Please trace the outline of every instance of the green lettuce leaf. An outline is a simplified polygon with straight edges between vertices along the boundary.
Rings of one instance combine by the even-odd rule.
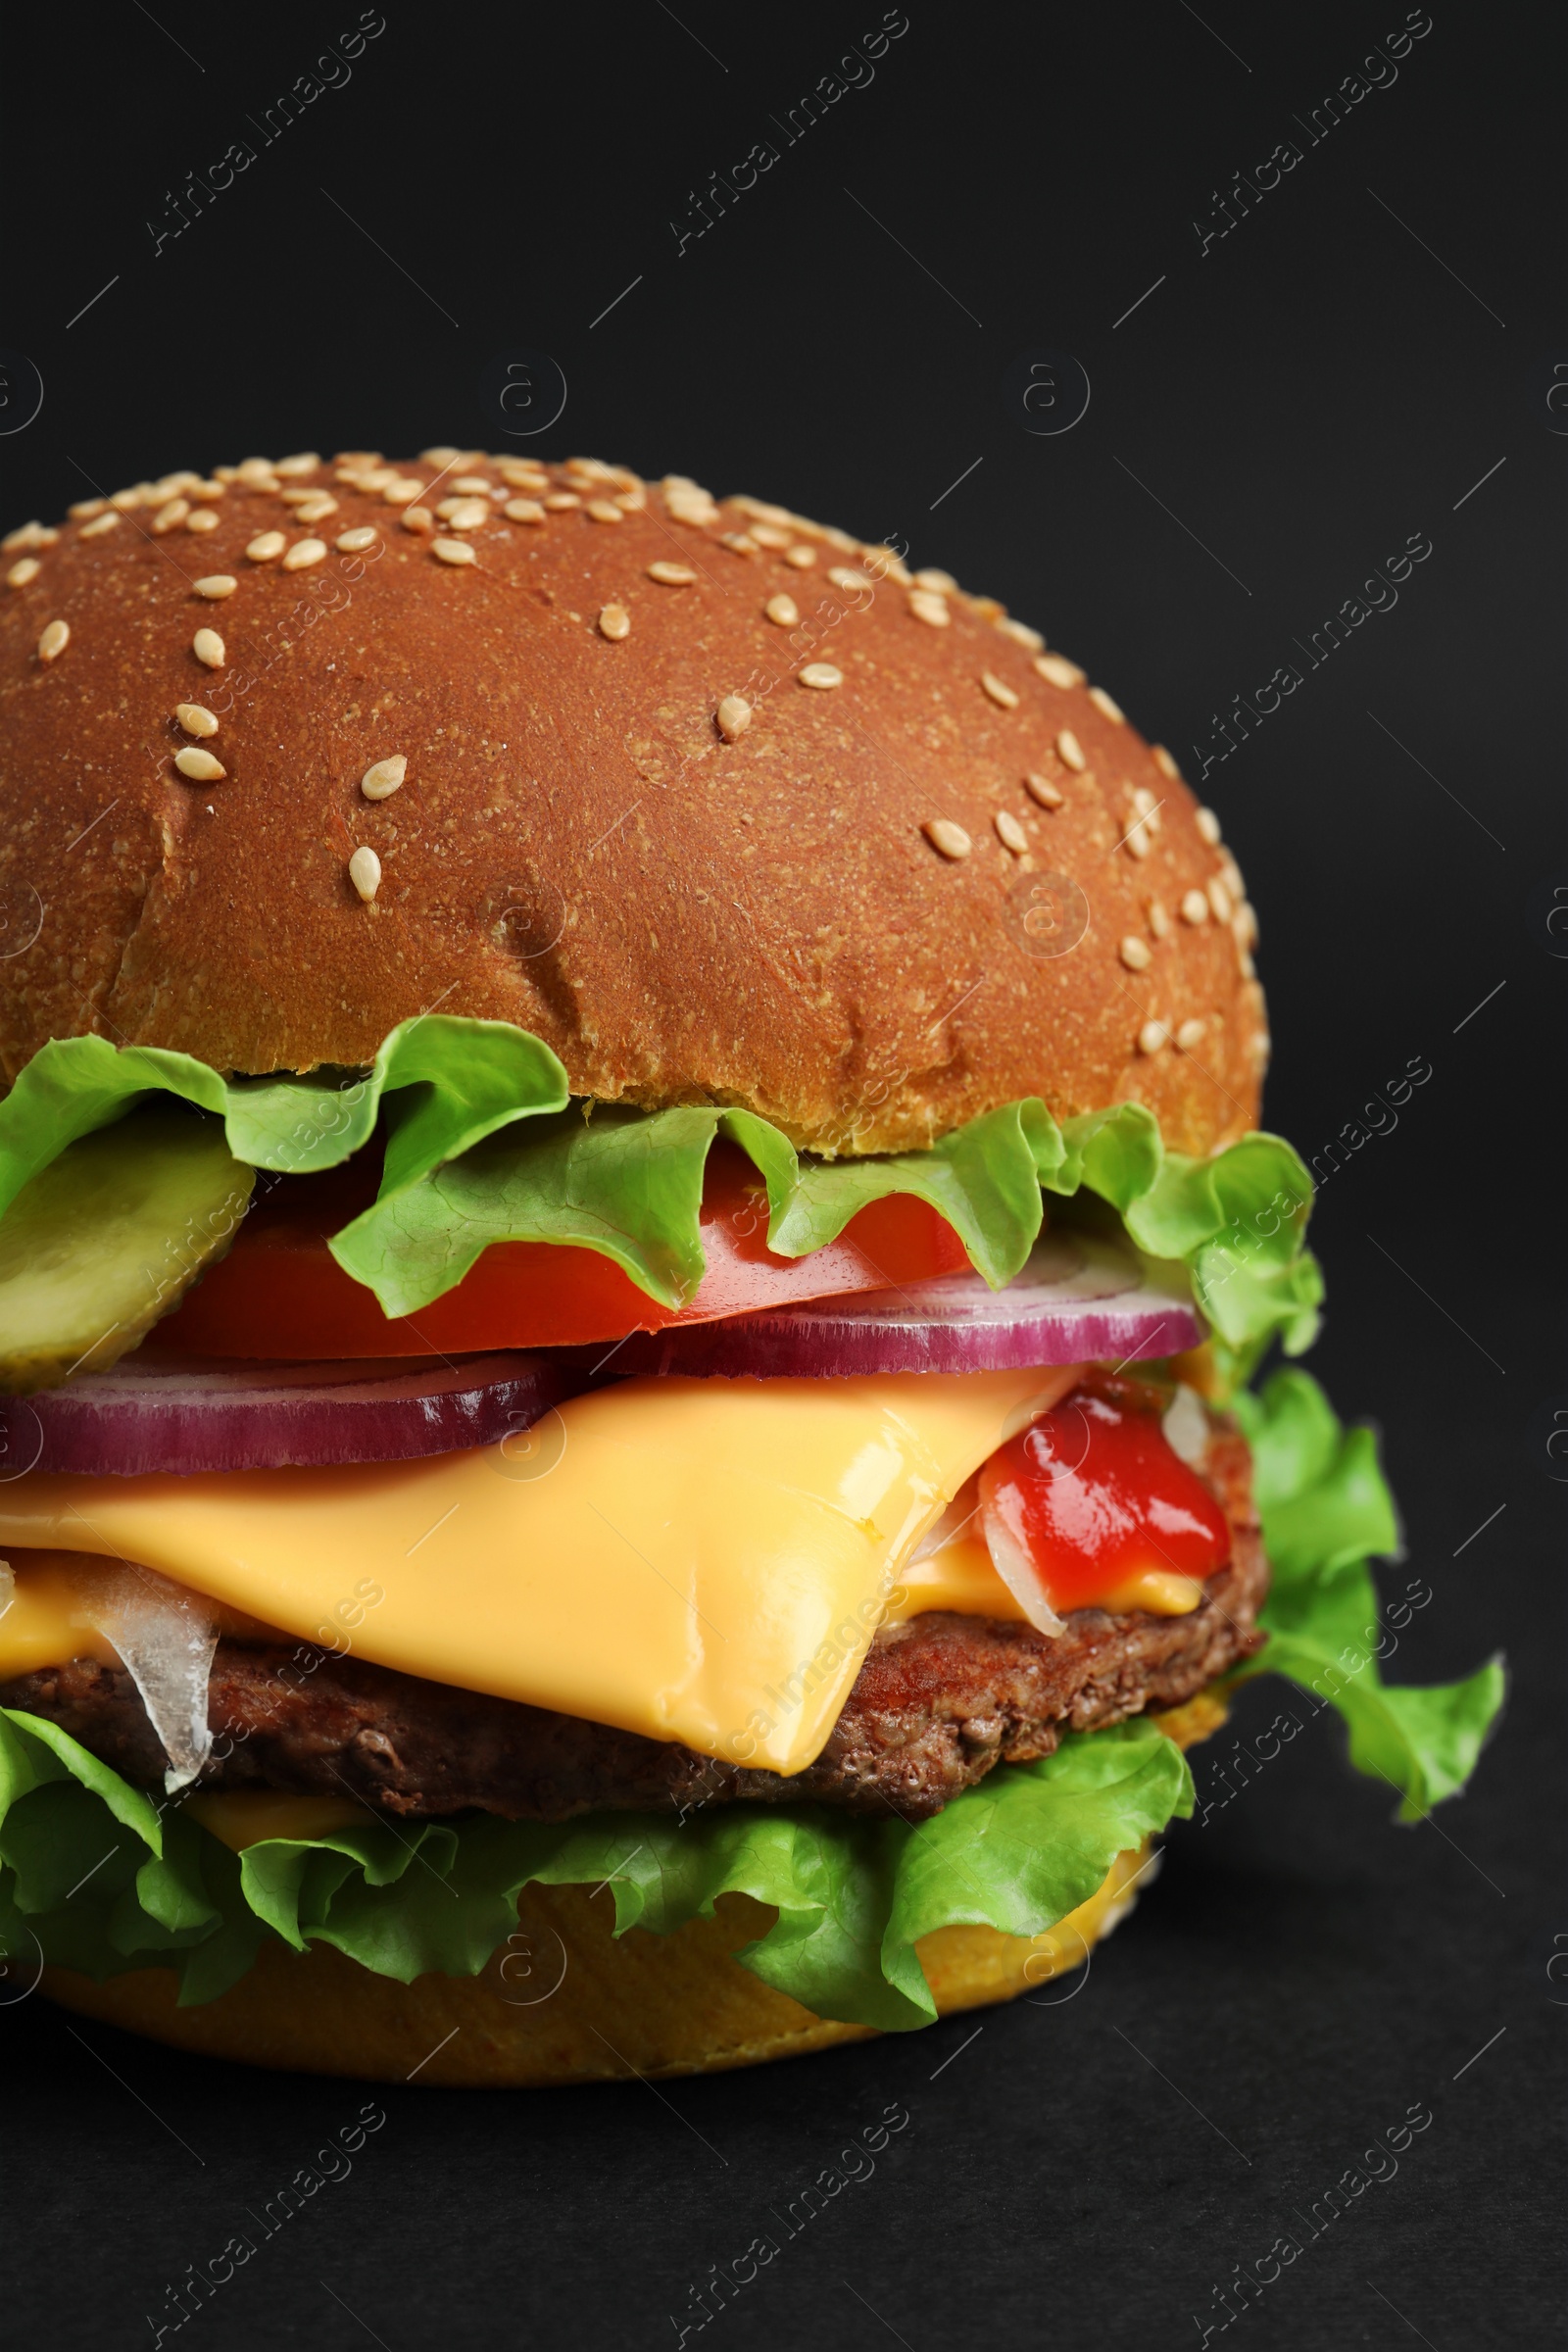
[[[1495,1656],[1464,1681],[1438,1687],[1388,1686],[1378,1660],[1391,1642],[1367,1561],[1400,1550],[1397,1521],[1370,1429],[1344,1429],[1317,1383],[1301,1370],[1276,1372],[1260,1395],[1243,1394],[1234,1403],[1252,1449],[1256,1497],[1272,1572],[1271,1591],[1259,1618],[1270,1637],[1267,1648],[1233,1679],[1240,1682],[1262,1672],[1281,1673],[1338,1711],[1348,1729],[1350,1761],[1361,1772],[1384,1780],[1400,1795],[1399,1820],[1416,1820],[1462,1788],[1500,1710],[1505,1690],[1502,1660]]]
[[[152,1048],[116,1048],[100,1037],[49,1041],[26,1064],[0,1104],[0,1215],[26,1182],[78,1137],[115,1122],[151,1092],[171,1093],[223,1119],[228,1148],[236,1158],[259,1168],[299,1175],[339,1164],[369,1139],[385,1099],[388,1135],[382,1196],[393,1196],[503,1126],[538,1112],[560,1111],[567,1102],[566,1074],[550,1048],[512,1024],[430,1014],[402,1023],[385,1038],[368,1072],[227,1080],[190,1054]]]
[[[369,1071],[228,1080],[186,1054],[79,1038],[46,1044],[0,1102],[0,1215],[24,1183],[78,1136],[118,1119],[149,1091],[171,1091],[221,1119],[235,1157],[269,1170],[302,1174],[338,1163],[369,1140],[379,1118],[387,1146],[378,1200],[332,1239],[333,1254],[392,1317],[417,1311],[460,1281],[490,1242],[524,1239],[592,1249],[612,1258],[644,1293],[667,1308],[687,1302],[705,1271],[699,1217],[707,1152],[721,1134],[749,1154],[768,1193],[770,1249],[792,1258],[825,1247],[867,1203],[901,1192],[926,1200],[955,1229],[983,1279],[1000,1289],[1020,1271],[1042,1225],[1042,1187],[1064,1200],[1083,1191],[1112,1204],[1141,1249],[1186,1265],[1229,1374],[1240,1381],[1276,1333],[1295,1354],[1314,1337],[1322,1280],[1302,1242],[1313,1187],[1298,1155],[1280,1138],[1253,1134],[1208,1160],[1165,1152],[1153,1115],[1133,1103],[1059,1124],[1032,1098],[982,1115],[919,1152],[830,1159],[802,1153],[757,1113],[697,1106],[650,1113],[610,1105],[568,1107],[565,1071],[543,1042],[509,1024],[430,1014],[403,1024],[385,1039]]]
[[[724,1806],[689,1821],[638,1813],[603,1813],[556,1827],[474,1817],[397,1829],[373,1821],[308,1839],[267,1839],[237,1856],[173,1805],[157,1808],[57,1728],[26,1714],[0,1710],[0,1947],[19,1967],[35,1942],[47,1960],[100,1977],[161,1965],[178,1973],[182,2005],[213,1998],[246,1972],[263,1940],[330,1944],[374,1972],[406,1983],[424,1972],[474,1975],[514,1927],[516,1893],[526,1883],[611,1885],[618,1934],[635,1924],[665,1935],[736,1889],[777,1908],[776,1924],[739,1956],[761,1979],[820,2014],[897,2031],[931,2023],[936,2012],[913,1943],[949,1922],[989,1923],[1025,1937],[1049,1928],[1096,1891],[1115,1858],[1192,1808],[1192,1785],[1181,1750],[1146,1719],[1067,1740],[1051,1759],[999,1770],[930,1822],[860,1821],[821,1806]]]

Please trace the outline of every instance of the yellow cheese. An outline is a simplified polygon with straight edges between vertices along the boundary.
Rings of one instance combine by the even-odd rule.
[[[119,1665],[119,1653],[85,1614],[85,1594],[79,1590],[79,1555],[52,1551],[35,1558],[23,1554],[14,1562],[15,1585],[0,1614],[0,1683],[78,1658],[90,1658],[106,1665]]]
[[[994,1373],[757,1381],[640,1380],[571,1400],[535,1451],[515,1462],[494,1446],[402,1464],[126,1479],[35,1474],[0,1489],[0,1545],[77,1549],[134,1560],[273,1626],[416,1675],[619,1726],[724,1759],[794,1774],[816,1757],[843,1706],[906,1561],[952,1497],[990,1453],[1075,1385],[1076,1367]]]

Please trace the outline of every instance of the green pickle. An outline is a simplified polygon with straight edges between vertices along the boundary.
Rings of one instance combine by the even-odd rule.
[[[137,1345],[209,1266],[225,1254],[248,1206],[256,1172],[230,1155],[221,1123],[168,1102],[155,1102],[75,1142],[24,1186],[0,1220],[0,1393],[19,1394],[59,1385],[73,1376],[105,1369]]]

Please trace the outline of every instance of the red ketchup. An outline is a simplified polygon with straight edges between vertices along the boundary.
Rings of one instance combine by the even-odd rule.
[[[1108,1380],[1102,1385],[1079,1387],[992,1456],[981,1471],[979,1489],[985,1519],[1002,1530],[1037,1576],[1047,1600],[1058,1614],[1094,1604],[1144,1571],[1167,1571],[1202,1582],[1225,1562],[1231,1551],[1231,1532],[1224,1514],[1199,1476],[1174,1452],[1161,1428],[1161,1396],[1138,1384]]]

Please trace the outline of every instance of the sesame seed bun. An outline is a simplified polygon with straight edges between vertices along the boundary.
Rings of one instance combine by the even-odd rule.
[[[1039,1093],[1059,1118],[1132,1098],[1150,1104],[1171,1146],[1201,1153],[1253,1126],[1267,1039],[1250,954],[1255,927],[1216,823],[1103,692],[993,602],[780,509],[583,461],[551,467],[444,449],[393,467],[368,452],[174,475],[9,535],[1,620],[0,1068],[10,1078],[47,1038],[83,1033],[180,1050],[240,1074],[365,1063],[393,1023],[427,1009],[511,1020],[548,1040],[580,1094],[651,1107],[695,1101],[753,1106],[808,1147],[863,1152],[914,1146],[1001,1102]]]

